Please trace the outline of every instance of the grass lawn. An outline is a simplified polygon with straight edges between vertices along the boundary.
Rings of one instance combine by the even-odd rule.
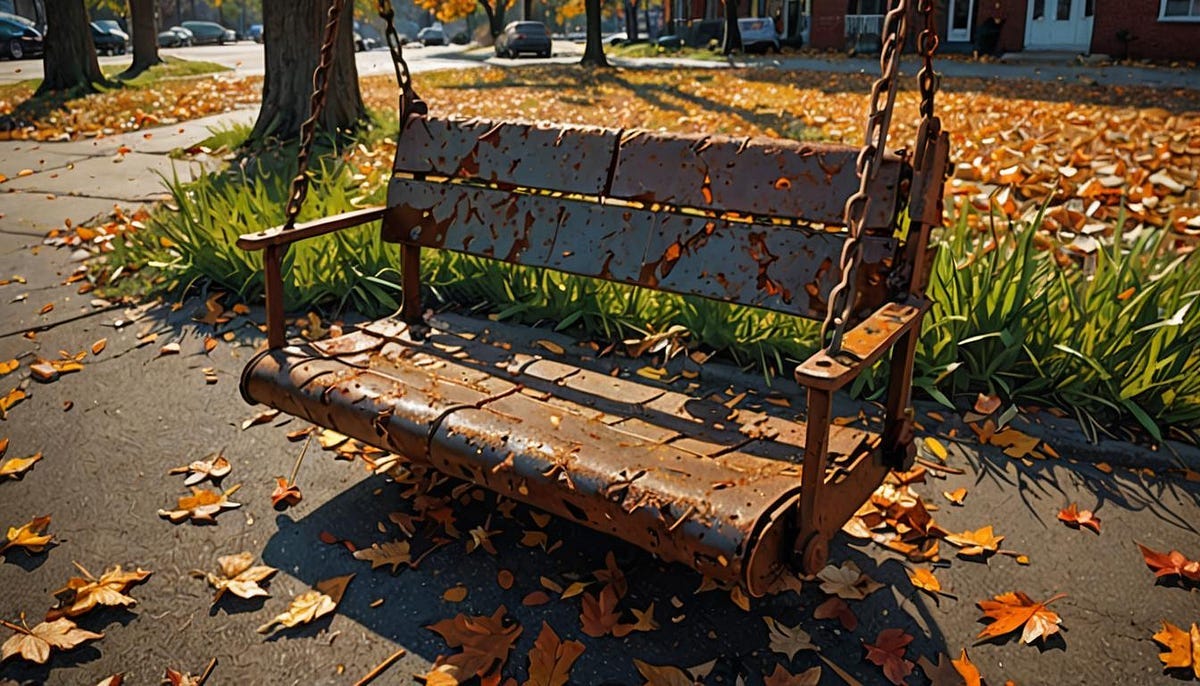
[[[963,80],[946,83],[937,108],[953,138],[955,170],[946,187],[946,221],[930,291],[937,304],[922,339],[917,385],[929,396],[947,404],[970,404],[980,391],[1025,404],[1054,405],[1080,418],[1086,430],[1101,433],[1116,420],[1139,424],[1154,436],[1200,428],[1200,265],[1191,254],[1200,228],[1200,198],[1194,193],[1200,166],[1200,92],[1144,89],[1101,90],[1068,84],[993,83]],[[659,129],[836,141],[857,145],[862,136],[862,113],[870,76],[751,70],[591,70],[559,65],[512,70],[490,69],[419,74],[415,85],[436,114],[538,119]],[[813,324],[769,313],[530,270],[445,253],[428,256],[425,267],[437,297],[470,305],[488,302],[501,317],[557,321],[586,335],[611,338],[682,324],[691,332],[690,344],[715,350],[768,375],[784,373],[818,345]],[[171,185],[178,211],[163,209],[119,243],[109,265],[153,265],[145,273],[170,290],[209,280],[252,300],[262,293],[257,258],[232,248],[234,236],[279,222],[290,153],[275,151],[257,157],[254,163],[186,185]],[[369,229],[307,242],[294,252],[290,307],[385,314],[397,304],[396,252]],[[327,159],[305,213],[311,217],[382,201],[394,146],[388,125],[365,134],[368,143]],[[905,89],[898,96],[891,143],[906,146],[916,136],[917,94]],[[395,104],[395,87],[384,79],[367,79],[363,90],[370,105],[386,114]],[[877,391],[877,377],[866,375],[857,390],[869,395]]]

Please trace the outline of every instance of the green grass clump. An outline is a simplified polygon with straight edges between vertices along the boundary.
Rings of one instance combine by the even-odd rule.
[[[1167,426],[1193,432],[1200,427],[1200,262],[1174,253],[1165,231],[1146,231],[1136,236],[1117,235],[1081,265],[1056,262],[1055,254],[1034,242],[1040,220],[975,229],[966,209],[938,235],[939,248],[928,291],[935,305],[924,327],[916,368],[916,388],[945,405],[969,403],[977,392],[996,393],[1013,402],[1055,405],[1074,414],[1093,436],[1115,422],[1131,420],[1159,439]],[[424,280],[437,298],[524,322],[549,322],[590,335],[613,339],[681,324],[694,344],[717,350],[768,377],[784,373],[818,347],[818,326],[814,322],[769,312],[438,251],[423,251]],[[174,207],[156,210],[144,230],[126,235],[111,258],[117,264],[149,267],[161,289],[180,291],[206,280],[253,302],[263,294],[260,255],[235,248],[236,236],[280,223],[289,178],[290,150],[278,150],[193,182],[168,181]],[[319,307],[333,313],[350,309],[376,318],[399,308],[399,248],[380,241],[377,224],[301,242],[288,253],[286,303],[293,312]],[[366,187],[345,162],[324,157],[301,219],[314,218],[384,201],[384,186]],[[854,390],[868,396],[880,394],[885,377],[878,369],[861,377]]]

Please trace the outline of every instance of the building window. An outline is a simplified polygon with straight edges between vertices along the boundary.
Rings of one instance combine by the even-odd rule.
[[[1160,15],[1159,17],[1160,21],[1200,21],[1200,0],[1162,0]]]

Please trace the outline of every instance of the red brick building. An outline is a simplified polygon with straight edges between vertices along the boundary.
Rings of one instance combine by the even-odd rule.
[[[981,47],[997,53],[1025,51],[1058,51],[1163,60],[1200,60],[1200,0],[937,0],[943,51],[970,52]],[[888,0],[739,0],[741,16],[774,17],[784,38],[817,48],[841,50],[854,46],[867,50],[876,46]],[[721,18],[721,0],[666,0],[667,14],[685,23]]]

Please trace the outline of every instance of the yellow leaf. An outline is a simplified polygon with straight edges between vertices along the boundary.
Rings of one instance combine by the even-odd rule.
[[[17,369],[20,363],[17,359],[11,359],[11,360],[0,362],[0,376],[6,375]]]
[[[915,587],[933,594],[941,593],[942,589],[940,582],[932,572],[923,568],[916,568],[909,576],[910,580]]]
[[[926,448],[938,459],[944,463],[948,457],[948,451],[940,441],[933,437],[925,437],[923,440]]]
[[[12,458],[0,465],[0,477],[7,477],[15,479],[19,479],[37,462],[43,458],[42,452],[38,452],[32,456],[25,458]]]
[[[952,503],[956,505],[962,505],[965,498],[968,492],[966,488],[958,488],[953,491],[943,492],[943,496]]]
[[[41,553],[46,546],[52,542],[54,535],[43,533],[49,525],[52,519],[48,516],[36,517],[29,522],[19,527],[9,527],[6,536],[7,542],[0,549],[0,553],[12,547],[21,547],[31,553]]]

